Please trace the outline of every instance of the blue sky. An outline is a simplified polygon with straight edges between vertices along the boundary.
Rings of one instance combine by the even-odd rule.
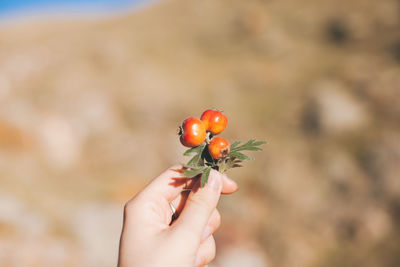
[[[65,10],[74,11],[97,11],[95,10],[104,11],[113,11],[131,7],[142,3],[149,2],[148,0],[0,0],[0,15],[8,15],[16,13],[49,11],[54,10],[61,11]]]

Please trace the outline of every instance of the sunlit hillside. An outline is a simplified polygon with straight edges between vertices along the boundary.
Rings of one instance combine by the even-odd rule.
[[[204,109],[213,107],[224,110],[230,123],[223,136],[230,140],[255,138],[268,141],[264,151],[253,155],[256,160],[228,173],[240,186],[238,193],[223,197],[221,205],[222,224],[216,235],[218,249],[216,261],[209,267],[335,267],[339,266],[390,267],[400,266],[400,2],[393,0],[371,1],[354,0],[321,1],[201,0],[170,0],[140,9],[127,15],[95,19],[29,19],[0,25],[0,266],[115,266],[124,203],[151,179],[170,166],[185,161],[176,133],[177,126],[188,116],[199,116]]]

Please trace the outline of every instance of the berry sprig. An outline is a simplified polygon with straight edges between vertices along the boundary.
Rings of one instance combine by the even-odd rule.
[[[213,137],[226,129],[228,120],[226,116],[221,111],[208,109],[201,116],[200,120],[196,118],[192,117],[186,119],[179,128],[180,141],[185,146],[191,148],[184,152],[183,156],[193,156],[184,167],[183,174],[189,178],[201,175],[201,188],[207,183],[211,168],[223,173],[231,168],[240,167],[243,161],[253,160],[254,159],[241,152],[246,151],[261,151],[260,146],[267,143],[264,141],[257,141],[252,139],[244,143],[241,141],[237,141],[230,145],[227,140],[221,137]]]

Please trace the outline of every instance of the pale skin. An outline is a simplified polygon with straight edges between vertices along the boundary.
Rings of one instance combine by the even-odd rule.
[[[161,266],[192,267],[205,266],[215,258],[216,252],[216,247],[213,235],[220,225],[221,221],[220,214],[216,208],[221,194],[230,194],[237,191],[238,187],[236,183],[225,175],[213,170],[211,171],[208,182],[203,188],[199,188],[199,178],[189,179],[184,177],[181,171],[182,166],[173,166],[149,183],[146,187],[125,204],[123,228],[121,236],[118,265],[120,267],[157,267]],[[178,218],[172,221],[172,212],[170,202],[176,207]]]

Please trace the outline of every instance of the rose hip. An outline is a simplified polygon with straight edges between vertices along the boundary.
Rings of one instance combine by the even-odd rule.
[[[224,131],[227,126],[228,119],[227,118],[222,112],[215,110],[209,109],[205,111],[204,111],[202,115],[201,114],[201,119],[205,124],[206,130],[210,132],[212,135],[216,135]]]
[[[180,140],[183,145],[187,147],[194,147],[198,146],[205,141],[206,135],[206,128],[203,121],[200,120],[196,118],[191,117],[184,120],[184,121],[179,129]]]
[[[208,150],[213,159],[218,159],[223,158],[227,156],[229,154],[230,150],[230,146],[227,140],[221,137],[216,137],[214,138],[213,138],[208,146]]]

